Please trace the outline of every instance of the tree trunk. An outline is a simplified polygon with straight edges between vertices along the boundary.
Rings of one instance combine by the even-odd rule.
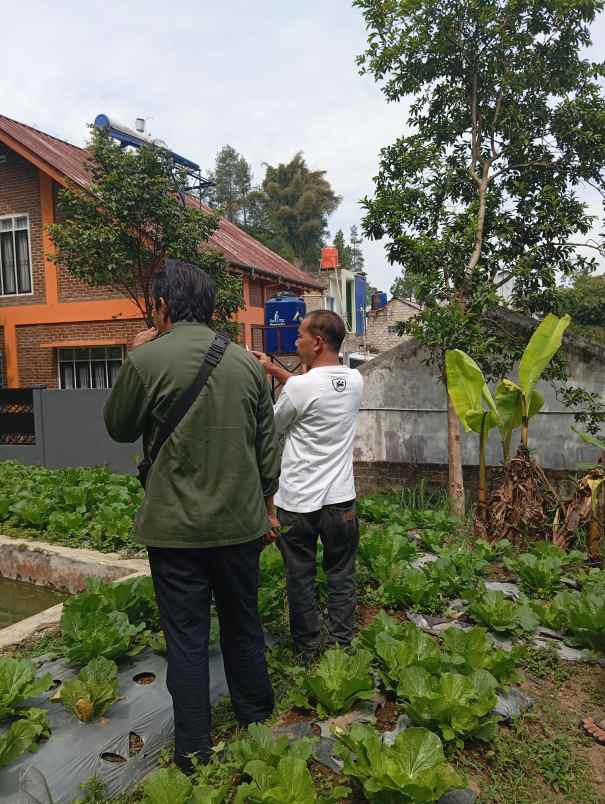
[[[448,408],[448,493],[450,513],[455,516],[463,517],[465,513],[465,506],[464,485],[462,469],[462,462],[459,420],[452,403],[449,394],[447,394]]]

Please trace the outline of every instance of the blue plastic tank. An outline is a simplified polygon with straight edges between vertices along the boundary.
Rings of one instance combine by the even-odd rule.
[[[265,302],[265,351],[270,354],[287,354],[296,352],[296,343],[299,325],[306,313],[306,305],[302,298],[283,293],[281,293]]]

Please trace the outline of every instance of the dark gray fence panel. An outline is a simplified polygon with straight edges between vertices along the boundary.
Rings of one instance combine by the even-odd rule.
[[[44,457],[44,464],[49,468],[84,467],[106,465],[114,471],[133,474],[136,470],[136,464],[143,450],[140,441],[133,444],[118,444],[111,439],[106,431],[103,418],[103,408],[110,391],[98,390],[46,390],[41,392],[42,398],[42,430]]]

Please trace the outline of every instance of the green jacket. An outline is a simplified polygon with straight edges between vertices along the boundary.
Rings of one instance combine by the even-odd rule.
[[[137,517],[136,528],[137,539],[146,546],[185,548],[221,546],[242,543],[258,538],[269,530],[264,498],[277,491],[280,460],[273,419],[273,409],[268,385],[261,365],[241,347],[231,343],[196,401],[161,449],[149,475],[144,501]],[[115,383],[104,410],[106,427],[112,438],[120,442],[135,442],[142,434],[146,455],[156,435],[159,423],[182,392],[192,384],[215,334],[208,326],[180,321],[169,332],[129,353]]]

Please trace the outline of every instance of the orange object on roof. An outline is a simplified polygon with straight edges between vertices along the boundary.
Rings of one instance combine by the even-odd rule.
[[[325,247],[321,249],[321,269],[324,270],[336,269],[340,267],[339,252],[337,247]]]

